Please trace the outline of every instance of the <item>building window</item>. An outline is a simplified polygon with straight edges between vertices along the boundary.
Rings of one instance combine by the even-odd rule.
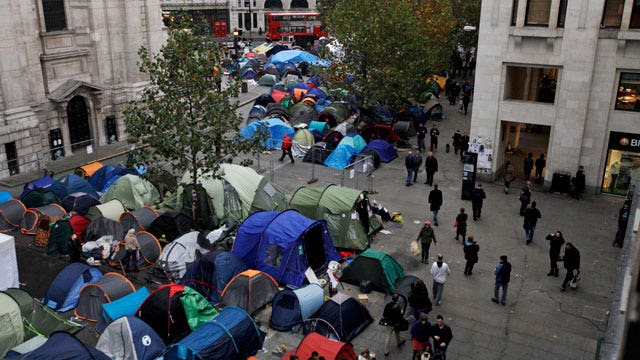
[[[238,28],[242,28],[243,26],[243,15],[242,13],[238,13]]]
[[[605,2],[602,20],[601,23],[601,27],[610,27],[619,28],[621,24],[622,15],[624,6],[624,0],[606,0]]]
[[[607,157],[602,186],[602,191],[619,195],[626,195],[629,191],[633,191],[633,185],[640,176],[640,135],[631,133],[610,132]]]
[[[7,161],[7,166],[9,170],[9,175],[14,175],[19,173],[19,166],[16,145],[14,141],[9,143],[5,143],[5,150]]]
[[[546,26],[549,24],[549,20],[552,0],[529,0],[527,3],[526,19],[525,23],[529,26]]]
[[[507,100],[519,100],[540,102],[549,103],[554,103],[558,73],[558,68],[527,67],[519,66],[508,66],[507,69],[504,98]]]
[[[567,0],[561,0],[560,3],[558,16],[557,23],[557,27],[563,28],[565,24],[566,13],[567,9]]]
[[[615,110],[623,110],[640,112],[640,73],[621,73],[617,93]]]
[[[515,26],[517,21],[518,10],[519,4],[519,0],[513,0],[512,5],[511,22],[511,26]]]
[[[282,1],[280,0],[266,0],[265,3],[264,7],[267,8],[278,8],[282,9],[283,7]]]
[[[239,9],[242,5],[242,0],[238,0],[237,2],[237,6]]]
[[[634,0],[633,4],[631,17],[630,22],[630,28],[640,28],[640,0]]]
[[[64,6],[64,0],[42,0],[43,15],[45,22],[45,29],[47,32],[63,30],[67,28],[66,18]]]
[[[257,13],[253,13],[253,25],[254,29],[256,24],[257,26],[258,22],[257,17]]]

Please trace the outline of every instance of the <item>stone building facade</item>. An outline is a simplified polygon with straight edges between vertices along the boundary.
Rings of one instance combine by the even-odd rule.
[[[640,176],[640,0],[600,0],[578,1],[556,0],[483,0],[482,5],[471,128],[471,137],[479,142],[485,152],[480,170],[482,177],[493,178],[499,177],[506,161],[512,158],[507,146],[528,152],[522,140],[535,133],[542,134],[543,153],[547,155],[547,165],[544,180],[547,185],[553,185],[554,177],[560,184],[564,173],[573,175],[580,164],[585,167],[587,188],[596,192],[626,193],[633,178]]]

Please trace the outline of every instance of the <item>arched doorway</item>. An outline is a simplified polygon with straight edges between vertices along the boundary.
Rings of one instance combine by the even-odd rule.
[[[293,0],[291,3],[291,8],[309,8],[309,6],[307,0]]]
[[[89,122],[89,114],[86,102],[84,98],[80,96],[75,96],[68,102],[67,109],[67,117],[69,132],[69,136],[72,150],[75,150],[79,148],[84,148],[91,143],[86,142],[91,139],[91,132]]]
[[[278,0],[266,0],[265,3],[264,7],[267,8],[278,8],[282,9],[283,7],[282,1]]]

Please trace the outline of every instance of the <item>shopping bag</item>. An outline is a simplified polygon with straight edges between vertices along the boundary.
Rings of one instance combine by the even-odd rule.
[[[419,241],[412,241],[410,244],[410,250],[412,255],[417,257],[421,255],[421,248],[419,243],[417,242]]]

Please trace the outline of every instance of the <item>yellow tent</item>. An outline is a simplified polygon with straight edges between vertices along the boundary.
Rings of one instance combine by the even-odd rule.
[[[447,78],[438,75],[434,75],[428,79],[427,80],[426,82],[428,83],[431,79],[435,80],[439,85],[442,90],[446,90],[446,82]]]

